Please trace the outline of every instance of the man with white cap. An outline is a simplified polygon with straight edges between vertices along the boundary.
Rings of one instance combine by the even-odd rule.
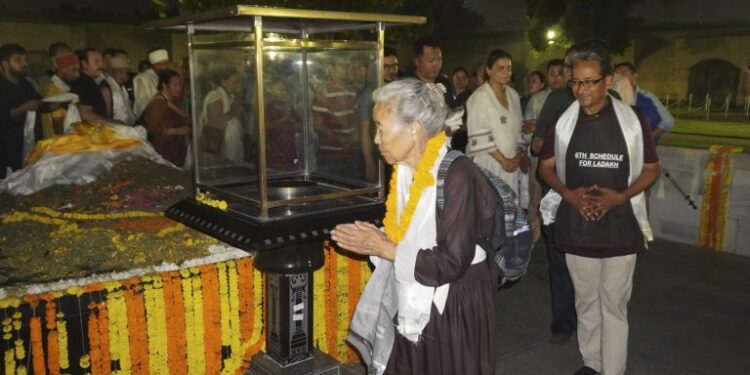
[[[112,109],[112,115],[114,119],[122,122],[127,125],[135,125],[136,117],[132,108],[131,104],[125,84],[128,81],[130,69],[130,61],[128,55],[123,50],[116,50],[109,59],[108,63],[106,67],[105,80],[109,87],[111,94],[109,98],[105,97],[105,101],[108,101]]]
[[[136,118],[139,118],[145,109],[149,102],[157,92],[158,80],[158,76],[157,72],[166,69],[169,63],[169,57],[168,52],[164,49],[157,49],[149,52],[148,57],[150,68],[136,76],[133,82],[135,99],[134,110]]]

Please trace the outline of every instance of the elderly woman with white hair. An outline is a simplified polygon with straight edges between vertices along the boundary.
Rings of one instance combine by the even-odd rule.
[[[433,87],[414,78],[391,83],[373,92],[374,118],[377,130],[374,140],[386,162],[394,166],[386,208],[383,230],[365,221],[339,225],[332,231],[332,238],[343,249],[369,256],[376,268],[364,291],[351,323],[349,340],[360,352],[367,363],[371,374],[494,374],[494,288],[485,253],[477,244],[478,239],[492,234],[493,216],[498,200],[497,195],[471,160],[463,156],[455,160],[447,170],[443,188],[445,204],[441,212],[436,212],[437,171],[447,151],[444,124],[447,109],[440,93]]]

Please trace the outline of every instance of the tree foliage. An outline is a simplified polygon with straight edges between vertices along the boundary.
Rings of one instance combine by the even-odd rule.
[[[643,0],[526,0],[527,7],[526,11],[530,26],[527,32],[528,39],[535,50],[543,51],[550,45],[564,45],[577,41],[589,38],[598,38],[606,41],[614,53],[621,53],[631,45],[630,35],[641,23],[640,19],[629,16],[633,6]],[[559,30],[561,34],[552,39],[548,38],[547,33],[551,29]]]
[[[410,34],[416,33],[427,34],[445,34],[447,30],[459,30],[463,32],[478,29],[482,24],[482,16],[468,9],[463,0],[253,0],[252,5],[288,8],[297,8],[325,10],[401,14],[427,16],[428,23],[420,28],[411,28]],[[152,0],[157,10],[162,17],[195,13],[232,5],[247,3],[247,0]]]

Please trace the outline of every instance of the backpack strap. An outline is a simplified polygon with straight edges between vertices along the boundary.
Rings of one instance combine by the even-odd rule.
[[[449,150],[444,157],[441,162],[437,172],[436,195],[436,199],[437,213],[441,212],[445,205],[444,190],[445,179],[447,175],[447,172],[452,163],[459,157],[465,155],[461,152],[456,150]]]
[[[504,213],[504,223],[506,235],[508,237],[514,237],[519,229],[527,225],[527,220],[522,210],[521,212],[517,205],[517,194],[508,184],[499,177],[494,175],[484,167],[477,165],[477,166],[483,173],[490,184],[498,194],[500,198]]]

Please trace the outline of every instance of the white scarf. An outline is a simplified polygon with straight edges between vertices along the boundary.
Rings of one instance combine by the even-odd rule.
[[[50,81],[61,90],[61,92],[67,93],[70,92],[70,86],[66,83],[59,77],[56,74],[51,77]]]
[[[609,100],[611,101],[620,127],[624,136],[628,152],[630,170],[628,178],[628,185],[632,184],[640,175],[644,164],[643,155],[643,136],[639,118],[631,108],[619,100],[609,96]],[[556,172],[561,181],[565,184],[565,157],[569,143],[577,122],[580,108],[578,101],[574,101],[557,121],[555,131],[555,156]],[[646,241],[653,241],[653,234],[648,219],[646,208],[645,194],[641,192],[630,199],[634,213]],[[540,204],[540,210],[545,224],[550,224],[554,222],[557,209],[562,199],[558,192],[550,190]]]
[[[370,258],[376,267],[363,292],[352,319],[348,341],[357,348],[368,366],[370,374],[382,374],[390,356],[394,339],[393,317],[397,316],[397,332],[416,344],[430,319],[431,310],[433,303],[439,313],[443,313],[449,290],[450,284],[434,287],[422,285],[414,277],[416,259],[420,249],[431,249],[437,245],[436,210],[436,180],[435,185],[423,189],[415,213],[402,241],[397,245],[395,262],[375,257]],[[413,171],[405,165],[397,168],[397,218],[401,214],[409,197],[409,188],[412,182]],[[486,253],[477,244],[472,264],[480,263],[486,259]],[[435,177],[442,160],[448,150],[444,145],[431,171]]]
[[[122,86],[118,84],[112,76],[106,75],[105,79],[111,89],[112,95],[113,118],[122,122],[128,125],[134,125],[135,121],[136,121],[134,112],[130,107],[130,101],[126,89]]]
[[[449,283],[436,288],[422,285],[415,278],[414,273],[417,255],[420,249],[431,249],[437,245],[436,214],[436,184],[424,189],[417,204],[415,212],[404,236],[397,246],[394,264],[398,304],[398,332],[412,342],[417,342],[422,331],[429,321],[432,303],[442,315],[449,288]],[[403,165],[398,168],[397,185],[397,213],[396,217],[400,218],[409,198],[409,189],[413,179],[413,170]],[[439,156],[431,170],[433,176],[437,176],[437,170],[443,158],[447,152],[447,147],[442,147]]]
[[[159,82],[158,74],[152,69],[150,68],[135,76],[133,81],[133,85],[135,100],[133,104],[134,108],[133,108],[136,118],[139,118],[152,98],[158,91],[158,80]]]
[[[241,123],[237,117],[233,117],[227,121],[224,134],[224,142],[222,148],[222,155],[227,159],[238,163],[243,161],[244,157],[243,131]],[[200,120],[202,127],[209,126],[207,117],[208,111],[208,106],[218,100],[222,101],[222,110],[224,114],[229,113],[234,97],[227,93],[222,86],[218,86],[215,90],[211,91],[204,99],[202,105],[202,110]]]

